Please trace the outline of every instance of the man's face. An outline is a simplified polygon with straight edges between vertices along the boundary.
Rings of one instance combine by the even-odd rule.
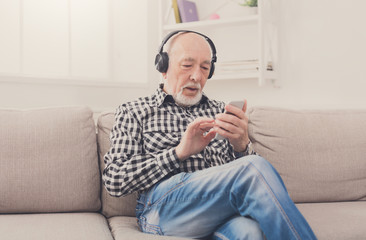
[[[177,37],[169,53],[169,65],[167,73],[163,73],[164,81],[164,91],[173,96],[178,105],[187,106],[193,105],[199,102],[202,96],[202,91],[209,75],[211,64],[211,51],[207,41],[197,34],[192,33],[188,33]]]

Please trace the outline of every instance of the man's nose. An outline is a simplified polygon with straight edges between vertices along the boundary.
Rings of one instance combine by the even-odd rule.
[[[191,80],[196,81],[201,81],[203,75],[202,74],[200,66],[197,66],[193,68],[192,73],[190,77]]]

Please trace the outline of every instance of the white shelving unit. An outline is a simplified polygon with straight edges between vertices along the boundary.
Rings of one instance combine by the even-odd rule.
[[[252,24],[256,22],[258,22],[258,15],[251,15],[253,16],[248,16],[238,17],[230,19],[207,20],[175,24],[162,25],[163,31],[172,31],[178,29],[198,29],[196,30],[207,28],[225,27],[230,26],[236,26],[234,25],[240,26],[246,24]]]
[[[203,20],[194,22],[180,23],[172,23],[172,21],[167,21],[167,16],[174,13],[171,9],[171,0],[159,0],[160,18],[160,39],[170,32],[177,30],[191,30],[200,32],[210,37],[216,45],[218,61],[217,61],[215,73],[211,80],[218,80],[223,82],[235,79],[240,80],[257,79],[260,86],[270,83],[277,87],[280,86],[279,78],[278,37],[278,18],[279,14],[276,5],[279,4],[279,0],[258,0],[258,13],[254,15],[245,15],[241,16],[225,17],[215,20]],[[256,69],[249,71],[243,71],[219,72],[219,65],[229,62],[242,61],[244,60],[252,61],[257,60]],[[212,4],[210,6],[215,3],[221,5],[233,0],[223,0],[209,1],[191,0],[197,3],[198,11],[205,8],[203,4]]]

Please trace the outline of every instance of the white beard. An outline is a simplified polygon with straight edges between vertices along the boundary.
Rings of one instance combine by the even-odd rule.
[[[202,96],[201,87],[199,83],[195,84],[189,83],[183,86],[179,92],[175,94],[172,94],[173,91],[171,89],[167,82],[168,81],[164,81],[164,84],[168,93],[169,94],[173,96],[173,98],[177,104],[177,105],[181,106],[186,107],[192,106],[196,104],[201,100]],[[185,87],[194,87],[198,89],[198,93],[193,97],[188,97],[182,94]]]

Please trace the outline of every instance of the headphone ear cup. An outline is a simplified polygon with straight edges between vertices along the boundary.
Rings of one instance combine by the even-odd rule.
[[[210,73],[209,71],[208,79],[210,79],[213,75],[215,69],[215,65],[214,62],[211,62]]]
[[[169,58],[167,52],[160,52],[162,53],[158,53],[155,58],[155,66],[158,71],[162,73],[166,73],[168,69],[169,63]]]

